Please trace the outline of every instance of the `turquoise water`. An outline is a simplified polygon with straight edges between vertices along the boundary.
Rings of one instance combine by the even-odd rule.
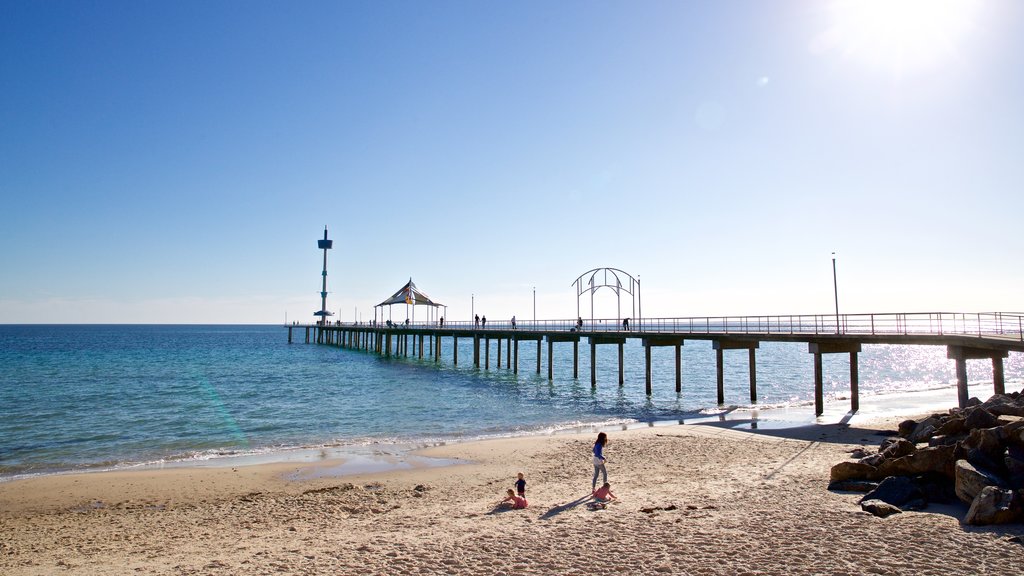
[[[717,410],[715,354],[708,342],[688,341],[683,349],[683,392],[674,391],[674,349],[654,349],[654,394],[644,395],[643,350],[635,339],[626,345],[625,386],[617,385],[617,355],[614,346],[598,347],[598,385],[590,386],[589,347],[580,346],[580,379],[572,379],[572,345],[555,343],[554,381],[548,381],[545,355],[541,374],[536,373],[536,344],[520,345],[518,375],[495,367],[496,343],[491,341],[491,370],[473,368],[469,338],[459,340],[459,366],[452,366],[451,339],[444,341],[442,361],[379,357],[370,353],[302,343],[287,344],[287,330],[276,326],[162,326],[39,325],[0,327],[0,477],[124,466],[150,462],[203,459],[308,447],[364,445],[370,443],[417,443],[543,432],[579,426],[685,419]],[[951,404],[956,402],[954,368],[943,347],[866,346],[860,356],[861,391],[864,396],[948,387]],[[759,407],[808,404],[813,398],[813,359],[804,344],[763,343],[757,353]],[[726,404],[749,406],[747,351],[726,351]],[[848,395],[848,359],[844,354],[825,357],[826,397],[836,403]],[[1024,355],[1012,353],[1004,365],[1009,390],[1024,379]],[[970,380],[991,380],[991,364],[986,361],[969,362]]]

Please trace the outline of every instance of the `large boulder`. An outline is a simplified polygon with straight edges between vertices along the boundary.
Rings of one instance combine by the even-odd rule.
[[[955,493],[963,502],[971,504],[979,493],[988,486],[1003,487],[1003,481],[996,475],[983,469],[978,468],[965,459],[956,460],[955,469]]]
[[[954,475],[953,456],[956,446],[939,446],[923,448],[903,457],[885,460],[877,468],[877,472],[881,477],[894,476],[914,476],[932,472],[940,473],[952,478]]]
[[[932,416],[917,424],[911,432],[905,437],[908,441],[914,444],[926,442],[935,434],[937,429],[942,423],[940,419],[936,416]]]
[[[883,476],[879,475],[876,467],[860,462],[851,462],[847,461],[838,463],[831,468],[830,475],[830,482],[837,482],[854,479],[859,480],[880,480]]]
[[[1006,451],[1004,444],[1004,431],[1002,427],[973,429],[967,438],[961,442],[960,447],[966,457],[973,465],[996,472],[1003,472],[1004,462],[1003,462]]]
[[[983,489],[972,502],[965,519],[966,524],[977,525],[1002,524],[1016,522],[1024,519],[1024,500],[1019,492],[992,486],[988,486]]]
[[[983,406],[979,406],[965,410],[965,415],[963,425],[966,430],[972,430],[982,428],[991,428],[997,426],[998,422],[998,418],[987,410]]]
[[[1024,416],[1024,399],[1019,395],[1015,397],[1011,395],[999,394],[993,396],[981,405],[983,408],[993,415],[998,416],[1008,415],[1013,416]]]
[[[904,457],[916,451],[916,445],[908,440],[901,438],[893,438],[882,443],[882,448],[879,453],[883,456],[883,460]]]
[[[925,504],[923,493],[911,478],[904,476],[891,476],[881,481],[877,487],[862,498],[861,502],[872,500],[880,500],[888,504],[899,507],[909,506],[923,508]]]
[[[965,425],[965,418],[958,415],[950,417],[936,429],[935,436],[944,436],[957,435],[962,433],[966,430]]]

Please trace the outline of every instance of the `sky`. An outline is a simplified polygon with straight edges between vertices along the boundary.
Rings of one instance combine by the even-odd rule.
[[[307,323],[320,305],[322,255],[315,242],[329,229],[328,306],[342,321],[373,319],[373,308],[411,278],[456,321],[481,313],[492,319],[557,319],[584,316],[613,317],[635,305],[631,295],[604,289],[578,297],[573,282],[588,270],[612,266],[638,278],[644,317],[815,314],[841,313],[1022,311],[1020,241],[1024,196],[1024,4],[1015,0],[813,0],[420,2],[107,1],[41,2],[10,0],[0,5],[0,323]]]

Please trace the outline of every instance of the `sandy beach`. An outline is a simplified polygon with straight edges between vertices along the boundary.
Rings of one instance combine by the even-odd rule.
[[[608,432],[609,479],[621,502],[595,512],[583,504],[590,492],[592,434],[567,434],[463,443],[430,448],[424,455],[456,459],[466,464],[343,476],[326,474],[337,462],[206,468],[195,467],[51,476],[0,483],[0,573],[11,575],[80,574],[768,574],[1019,574],[1024,547],[1011,539],[1024,535],[1024,526],[976,528],[960,525],[964,506],[946,506],[879,519],[859,510],[857,494],[827,492],[829,466],[848,457],[852,447],[878,445],[877,430],[893,426],[893,421],[858,422],[857,417],[849,422],[796,428],[744,430],[722,424],[660,426]],[[526,474],[529,508],[500,512],[493,505],[513,483],[517,472]]]

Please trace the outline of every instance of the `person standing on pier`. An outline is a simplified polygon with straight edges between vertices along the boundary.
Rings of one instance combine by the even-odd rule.
[[[474,328],[479,327],[480,323],[480,317],[479,315],[475,315],[474,318]]]
[[[599,474],[603,476],[603,484],[608,482],[606,466],[606,460],[603,454],[604,447],[607,443],[607,434],[604,432],[600,432],[593,447],[593,457],[594,473],[592,483],[592,492],[597,489],[597,481]]]
[[[481,327],[484,328],[486,327],[486,317],[484,314],[481,319]]]
[[[511,319],[511,326],[514,331],[516,328],[516,317],[513,315]]]

